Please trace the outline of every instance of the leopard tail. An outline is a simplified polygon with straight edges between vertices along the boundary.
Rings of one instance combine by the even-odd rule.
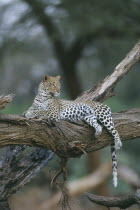
[[[111,144],[111,149],[112,163],[112,169],[113,179],[113,183],[114,187],[117,187],[117,157],[116,153],[115,144],[113,144],[115,143]]]

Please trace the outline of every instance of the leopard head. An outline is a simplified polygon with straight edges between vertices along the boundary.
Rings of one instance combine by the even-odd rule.
[[[60,76],[53,77],[46,75],[43,79],[39,86],[39,90],[38,91],[44,95],[48,95],[49,94],[53,96],[58,96],[60,93]]]

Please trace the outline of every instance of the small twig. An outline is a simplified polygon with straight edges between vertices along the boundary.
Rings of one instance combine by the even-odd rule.
[[[90,201],[103,206],[108,207],[116,207],[120,208],[125,209],[135,204],[136,204],[140,205],[140,190],[137,190],[134,194],[126,195],[128,196],[116,197],[107,197],[94,195],[90,193],[85,193],[85,194]]]
[[[81,150],[86,156],[87,154],[87,153],[83,148],[79,148],[79,150]]]

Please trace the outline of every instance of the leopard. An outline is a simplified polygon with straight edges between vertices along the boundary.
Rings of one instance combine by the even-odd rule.
[[[60,122],[60,120],[66,120],[71,122],[75,122],[82,121],[86,123],[95,129],[95,137],[98,138],[102,132],[102,128],[105,127],[112,136],[114,141],[111,145],[112,164],[113,182],[114,187],[118,186],[117,185],[117,156],[116,151],[121,148],[122,144],[118,131],[115,128],[114,122],[113,122],[111,109],[108,105],[98,102],[91,100],[92,101],[67,100],[59,98],[58,97],[60,93],[60,76],[53,77],[48,75],[46,75],[42,80],[39,85],[38,92],[34,99],[33,103],[29,109],[24,113],[25,117],[30,119],[38,117],[45,117],[50,120],[56,122]]]

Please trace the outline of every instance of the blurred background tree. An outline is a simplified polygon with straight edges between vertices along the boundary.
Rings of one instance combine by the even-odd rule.
[[[106,0],[103,1],[91,0],[86,1],[82,0],[72,1],[64,0],[0,0],[0,74],[1,78],[0,87],[0,93],[4,94],[13,92],[17,95],[14,101],[4,112],[9,113],[22,113],[30,106],[37,91],[38,84],[45,74],[62,76],[61,87],[61,97],[64,98],[74,99],[83,91],[90,88],[113,71],[114,67],[119,63],[140,37],[140,0],[116,0],[118,1]],[[119,84],[115,90],[117,96],[112,98],[105,102],[110,105],[113,111],[123,110],[139,106],[140,102],[139,85],[140,72],[139,74],[140,63],[137,63],[132,71]],[[98,167],[101,162],[110,161],[109,149],[104,149],[103,152],[90,154],[87,159],[84,155],[80,160],[71,160],[69,164],[69,180],[75,179],[85,175]],[[140,174],[139,157],[139,150],[140,142],[135,140],[135,144],[127,141],[119,155],[119,161],[131,167]],[[115,194],[125,192],[133,188],[127,183],[120,179],[120,184],[117,190],[113,190]],[[108,194],[112,193],[112,185],[106,181],[105,185],[97,190],[99,194]],[[22,204],[18,210],[23,208]],[[57,164],[52,162],[52,166]]]

